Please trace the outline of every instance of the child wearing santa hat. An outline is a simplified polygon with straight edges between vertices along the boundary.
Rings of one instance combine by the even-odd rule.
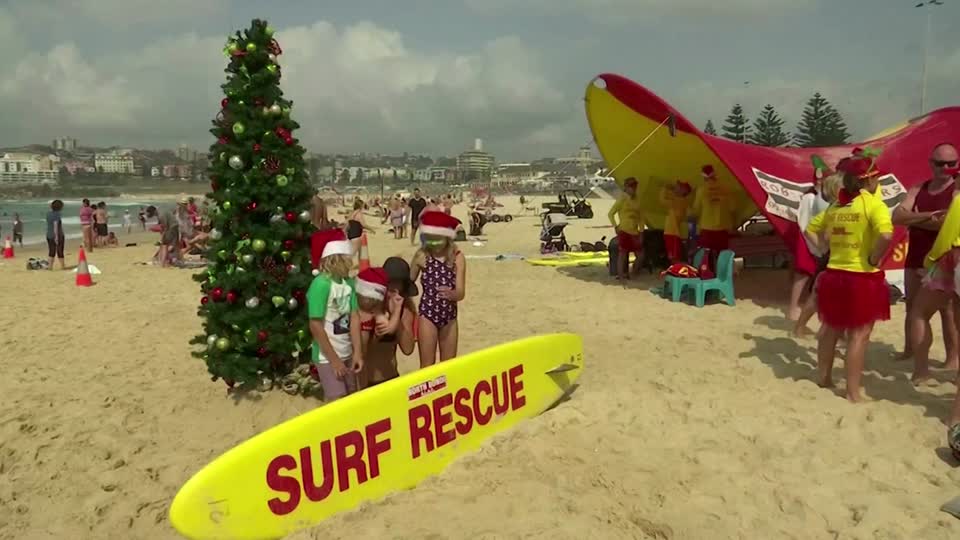
[[[413,335],[413,318],[415,311],[410,301],[399,292],[404,288],[392,279],[386,268],[388,264],[395,265],[398,260],[406,270],[406,275],[409,280],[409,266],[401,259],[394,257],[387,260],[384,268],[374,267],[360,272],[357,277],[357,295],[361,328],[361,338],[365,365],[359,381],[360,388],[370,387],[397,377],[398,373],[396,353],[398,347],[406,354],[412,354],[415,341]]]
[[[679,263],[684,261],[683,250],[683,244],[688,235],[687,215],[691,200],[692,188],[690,184],[678,179],[674,184],[665,186],[661,192],[660,201],[666,211],[666,216],[664,224],[664,241],[666,253],[671,263]]]
[[[861,401],[861,381],[866,349],[875,322],[890,319],[889,295],[884,274],[879,267],[892,239],[893,227],[889,210],[881,197],[875,195],[881,173],[872,158],[857,155],[838,164],[837,171],[843,174],[843,186],[835,203],[810,221],[805,234],[816,250],[823,252],[828,248],[830,254],[826,269],[817,280],[817,303],[823,330],[818,341],[818,383],[824,387],[833,387],[832,372],[837,342],[846,332],[847,350],[845,362],[847,399],[852,402]]]
[[[421,277],[422,292],[419,309],[419,333],[418,337],[421,367],[432,365],[437,361],[438,350],[440,362],[456,357],[458,342],[458,303],[465,298],[465,286],[466,264],[464,255],[457,247],[454,240],[461,221],[443,212],[425,211],[421,216],[421,232],[423,236],[424,247],[417,251],[412,261],[411,280]]]
[[[364,367],[357,300],[354,287],[354,280],[350,278],[353,248],[342,230],[334,229],[313,242],[320,250],[321,256],[316,275],[307,292],[307,304],[310,332],[313,338],[311,359],[315,367],[327,401],[333,401],[356,391],[356,376]]]

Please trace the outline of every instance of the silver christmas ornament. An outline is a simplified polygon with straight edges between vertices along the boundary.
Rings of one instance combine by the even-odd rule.
[[[295,310],[299,305],[299,304],[296,298],[290,298],[287,303],[287,306],[289,310]]]
[[[235,170],[239,170],[243,168],[244,164],[242,159],[239,155],[234,155],[229,158],[228,163],[231,168]]]
[[[252,309],[258,307],[260,302],[258,297],[254,296],[247,299],[245,303],[245,307]]]

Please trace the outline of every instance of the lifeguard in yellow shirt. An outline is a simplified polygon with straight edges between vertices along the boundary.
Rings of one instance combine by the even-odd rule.
[[[712,165],[705,165],[702,169],[702,173],[705,183],[703,187],[698,189],[694,199],[693,214],[697,216],[698,236],[698,246],[711,250],[714,259],[720,251],[729,249],[729,242],[731,231],[735,228],[733,202],[732,195],[727,187],[720,183]]]
[[[826,269],[816,281],[818,309],[823,328],[818,345],[818,383],[825,388],[833,386],[832,372],[837,342],[841,335],[847,335],[847,353],[845,363],[847,400],[854,402],[861,401],[861,382],[866,350],[875,322],[890,319],[889,295],[884,273],[879,267],[892,239],[893,227],[889,209],[880,196],[874,195],[881,175],[872,158],[857,156],[837,165],[838,172],[843,173],[843,186],[835,203],[811,220],[805,232],[806,239],[820,252],[830,250]]]
[[[642,233],[644,225],[644,213],[636,196],[638,183],[635,178],[631,177],[624,180],[623,193],[609,210],[608,217],[615,230],[618,243],[618,279],[629,279],[629,255],[634,252],[639,260],[643,247],[643,240]]]
[[[692,201],[692,188],[689,183],[678,180],[674,184],[665,186],[661,191],[660,202],[666,210],[666,217],[664,225],[664,241],[666,253],[671,263],[683,262],[685,258],[683,254],[683,243],[688,237],[687,217]]]

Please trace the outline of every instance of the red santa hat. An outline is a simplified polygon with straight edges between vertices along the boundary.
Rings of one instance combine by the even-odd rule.
[[[702,166],[701,170],[703,178],[715,179],[715,171],[713,166],[709,164]]]
[[[388,277],[384,269],[379,267],[372,267],[359,272],[357,277],[356,288],[356,293],[360,296],[377,300],[383,300],[386,294],[388,283]]]
[[[684,196],[692,192],[692,186],[687,182],[682,180],[678,180],[676,184],[679,189],[680,189]]]
[[[456,229],[461,225],[461,221],[443,212],[435,211],[430,211],[422,214],[420,221],[420,231],[424,234],[446,237],[452,239],[456,238]]]
[[[311,238],[311,255],[313,266],[317,267],[321,259],[334,255],[352,255],[353,251],[352,246],[341,229],[332,229],[314,233]]]

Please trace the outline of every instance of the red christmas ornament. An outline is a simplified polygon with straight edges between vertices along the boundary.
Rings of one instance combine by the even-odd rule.
[[[268,332],[264,330],[261,330],[257,332],[257,337],[258,341],[263,342],[267,341],[267,340],[269,336]]]
[[[267,349],[265,347],[261,347],[257,349],[257,356],[262,358],[267,356],[269,354]]]
[[[285,144],[289,146],[294,144],[294,141],[292,137],[288,137],[284,139]]]
[[[220,136],[218,140],[218,144],[224,145],[228,144],[229,140],[226,136]]]
[[[303,303],[305,299],[305,291],[301,289],[294,289],[291,294],[298,302]]]
[[[247,206],[247,210],[253,212],[251,211],[255,211],[257,207],[257,202],[255,201],[251,201]]]
[[[201,305],[207,305],[210,299],[208,296],[202,296],[200,300]]]
[[[222,288],[220,287],[215,287],[211,292],[211,296],[214,301],[217,302],[221,301],[223,297],[224,292]]]
[[[294,240],[289,239],[284,241],[283,245],[286,250],[291,250],[295,247],[295,243]]]
[[[284,217],[287,222],[292,224],[296,222],[297,218],[296,214],[292,212],[286,212]]]
[[[228,98],[223,98],[221,101],[221,108],[225,108],[228,106],[229,102]]]
[[[277,126],[279,127],[275,128],[275,132],[278,137],[282,139],[286,139],[290,138],[291,134],[292,133],[288,130],[282,127]]]
[[[229,291],[226,295],[226,301],[231,304],[235,303],[238,298],[238,294],[234,291]]]
[[[258,143],[254,143],[253,147],[253,151],[256,152],[260,152],[261,150],[261,145]]]

